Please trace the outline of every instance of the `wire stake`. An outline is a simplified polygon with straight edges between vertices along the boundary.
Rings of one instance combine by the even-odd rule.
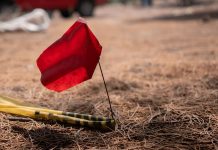
[[[112,119],[114,119],[114,113],[112,107],[111,102],[108,91],[107,87],[103,73],[102,68],[99,60],[99,64],[98,62],[101,73],[104,84],[107,96],[110,108]]]

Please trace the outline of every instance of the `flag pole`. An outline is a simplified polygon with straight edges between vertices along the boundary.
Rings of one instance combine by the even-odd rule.
[[[101,73],[104,85],[106,92],[109,104],[111,113],[112,119],[114,119],[114,113],[112,108],[111,101],[109,95],[109,94],[105,80],[102,69],[100,62],[99,60],[99,64],[98,62]]]

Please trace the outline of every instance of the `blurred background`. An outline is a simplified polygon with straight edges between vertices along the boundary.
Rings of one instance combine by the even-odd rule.
[[[215,5],[217,1],[218,0],[164,0],[166,1],[160,0],[61,0],[63,1],[55,0],[36,0],[38,1],[32,0],[1,0],[0,3],[0,19],[2,20],[7,19],[10,17],[14,17],[20,14],[20,13],[24,13],[32,11],[32,10],[37,8],[41,8],[46,10],[50,17],[52,17],[55,12],[59,12],[60,16],[61,16],[65,18],[69,18],[73,16],[73,14],[77,14],[83,17],[87,17],[94,16],[97,14],[95,12],[97,7],[108,5],[121,5],[119,6],[124,5],[123,7],[128,7],[132,6],[136,10],[144,8],[148,9],[148,8],[152,7],[153,9],[157,8],[162,9],[167,7],[168,9],[177,8],[182,8],[180,9],[187,7],[189,8],[198,6],[207,7],[209,6],[207,5]],[[111,13],[121,13],[117,10],[113,10],[115,9],[111,8]],[[151,12],[146,12],[149,13]],[[138,14],[141,15],[143,14]]]
[[[60,125],[46,125],[40,122],[34,123],[9,122],[5,114],[0,114],[1,125],[0,136],[0,149],[53,149],[57,148],[82,149],[212,149],[218,148],[218,26],[218,0],[0,0],[0,94],[18,98],[38,106],[67,111],[105,116],[110,114],[101,75],[98,66],[92,79],[88,81],[61,93],[51,92],[40,84],[40,73],[36,65],[36,60],[41,53],[45,49],[55,41],[76,21],[79,16],[85,17],[89,26],[103,47],[101,62],[112,103],[113,108],[120,120],[118,131],[105,134],[71,128],[66,128]],[[10,126],[19,126],[28,131],[27,136],[14,131]],[[62,136],[56,136],[56,131],[60,131]],[[44,10],[33,10],[40,7]],[[73,143],[78,136],[77,144]],[[39,131],[43,126],[45,130]]]

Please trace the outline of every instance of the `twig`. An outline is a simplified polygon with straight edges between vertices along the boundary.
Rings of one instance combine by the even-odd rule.
[[[11,117],[13,116],[6,118],[10,121],[16,121],[25,122],[29,122],[33,120],[29,118],[17,117]]]

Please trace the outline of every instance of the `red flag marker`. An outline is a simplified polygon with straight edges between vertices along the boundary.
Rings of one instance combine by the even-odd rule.
[[[74,23],[62,37],[46,49],[40,56],[37,60],[37,64],[40,70],[41,74],[41,81],[44,86],[51,90],[60,92],[91,78],[93,74],[97,64],[99,61],[102,48],[95,36],[91,31],[87,25],[84,20],[80,19]]]

